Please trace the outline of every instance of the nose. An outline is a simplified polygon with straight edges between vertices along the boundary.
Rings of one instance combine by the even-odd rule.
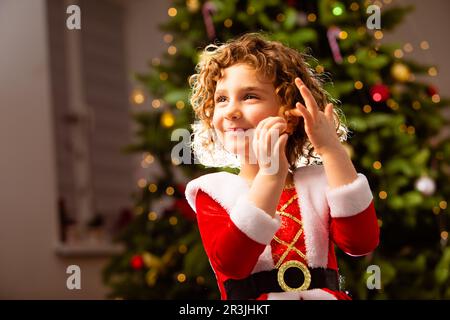
[[[225,118],[229,120],[236,120],[241,118],[242,117],[242,113],[236,105],[236,103],[230,103],[228,106],[228,110],[226,111]]]

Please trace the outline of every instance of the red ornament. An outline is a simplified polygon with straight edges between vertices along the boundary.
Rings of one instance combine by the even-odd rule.
[[[133,269],[138,270],[142,268],[144,264],[144,263],[143,259],[141,255],[135,255],[131,258],[130,262],[130,266],[131,265]]]
[[[438,94],[438,90],[435,86],[431,85],[430,84],[427,88],[427,94],[431,97],[435,95],[436,94]]]
[[[390,92],[388,86],[381,84],[375,84],[370,90],[370,95],[373,101],[378,102],[383,102],[390,98]]]

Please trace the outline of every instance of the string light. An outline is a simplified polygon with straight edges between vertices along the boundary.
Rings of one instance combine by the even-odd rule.
[[[387,198],[387,192],[383,191],[380,191],[379,194],[379,198],[383,200]]]
[[[184,254],[187,252],[187,246],[183,244],[181,244],[178,248],[179,253]]]
[[[378,30],[376,32],[375,30],[374,37],[375,39],[380,40],[383,38],[383,32]]]
[[[227,28],[230,28],[231,27],[233,23],[231,19],[227,18],[224,22],[224,26]]]
[[[284,14],[280,13],[276,16],[276,20],[279,22],[283,22],[285,19],[285,18]]]
[[[159,66],[160,64],[160,59],[158,58],[153,58],[152,61],[152,65],[155,66]]]
[[[169,186],[168,188],[167,186],[165,193],[166,191],[166,194],[170,196],[174,194],[174,188]]]
[[[366,28],[362,26],[360,27],[358,27],[357,30],[358,35],[364,35],[366,32]]]
[[[172,215],[169,219],[169,224],[173,226],[177,224],[178,222],[178,221],[177,217],[173,216]]]
[[[339,38],[342,40],[343,40],[347,39],[348,35],[349,34],[345,31],[341,31],[339,34]]]
[[[148,164],[152,164],[154,161],[154,156],[149,153],[146,153],[144,156],[144,160],[142,161],[144,161]]]
[[[403,50],[400,49],[396,49],[394,52],[394,57],[398,58],[402,58],[404,55]]]
[[[168,9],[168,15],[171,17],[175,17],[177,14],[177,9],[173,7],[172,7]]]
[[[156,184],[153,183],[149,185],[148,190],[152,193],[156,192],[158,188]]]
[[[436,215],[438,215],[440,212],[440,208],[438,206],[434,206],[432,209],[433,213]]]
[[[418,110],[421,108],[421,104],[420,102],[416,100],[417,101],[413,101],[412,105],[413,109]]]
[[[389,107],[393,110],[398,110],[399,106],[399,105],[396,101],[392,99],[388,99],[387,102],[388,107]]]
[[[169,43],[171,43],[173,40],[173,36],[170,34],[165,34],[163,37],[164,42]]]
[[[357,60],[357,59],[355,55],[349,55],[347,59],[350,64],[352,64],[356,62]]]
[[[198,285],[203,285],[205,281],[204,277],[201,276],[197,276],[196,281]]]
[[[168,79],[168,74],[165,72],[161,72],[159,76],[160,78],[160,80],[164,81]]]
[[[408,126],[407,129],[407,133],[411,135],[413,135],[415,132],[415,127],[413,126]]]
[[[420,48],[424,50],[428,50],[429,48],[429,43],[426,41],[422,41],[420,44]]]
[[[180,159],[174,158],[173,157],[171,161],[174,166],[177,166],[181,164],[182,163]]]
[[[359,4],[356,2],[352,2],[350,6],[350,9],[353,11],[357,11],[359,8]]]
[[[169,46],[167,50],[170,55],[175,55],[177,51],[177,48],[175,46],[171,45],[172,46]]]
[[[317,18],[315,14],[314,13],[310,13],[309,15],[308,13],[307,20],[310,22],[315,22]]]
[[[448,232],[446,231],[442,231],[440,236],[442,236],[440,237],[444,240],[447,240],[448,238]]]
[[[335,3],[333,9],[332,7],[332,11],[333,15],[338,16],[342,15],[344,11],[343,5],[340,3]]]
[[[443,200],[444,201],[440,201],[439,206],[442,210],[445,210],[447,207],[447,202]]]
[[[355,89],[359,90],[363,88],[363,84],[362,82],[358,80],[358,82],[357,80],[354,84]]]
[[[373,168],[377,170],[379,170],[382,166],[381,162],[379,161],[375,161],[373,164]]]
[[[181,283],[185,282],[186,280],[186,275],[182,273],[179,273],[177,276],[177,280]]]
[[[142,178],[138,180],[137,184],[139,188],[145,188],[147,184],[147,180],[143,178]]]
[[[180,110],[184,108],[185,106],[185,105],[184,101],[180,100],[176,102],[176,108]]]
[[[369,105],[364,105],[363,108],[363,112],[368,113],[370,113],[372,111],[372,107]]]
[[[409,53],[413,51],[413,47],[411,43],[405,43],[403,48],[405,52],[408,52]]]
[[[139,89],[134,89],[131,95],[131,101],[135,104],[139,105],[145,102],[145,97],[143,91]]]
[[[428,70],[428,74],[431,76],[436,76],[437,74],[437,69],[434,67],[430,67]]]
[[[432,102],[437,103],[441,102],[440,101],[440,96],[438,94],[434,94],[431,98]]]
[[[144,208],[140,206],[136,206],[138,207],[135,207],[134,211],[136,215],[139,215],[143,213],[144,212]]]
[[[161,101],[159,99],[155,99],[153,100],[152,101],[152,107],[155,108],[155,109],[160,107],[161,105]]]
[[[148,213],[148,220],[153,221],[155,221],[157,218],[157,213],[154,211],[152,211]]]

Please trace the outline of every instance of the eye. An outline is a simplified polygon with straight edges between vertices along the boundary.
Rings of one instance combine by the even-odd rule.
[[[221,99],[226,99],[226,97],[222,96],[220,96],[216,98],[216,103],[222,102],[225,101]]]
[[[247,94],[246,93],[245,98],[249,97],[247,98],[251,99],[258,99],[258,97],[256,95],[252,94]]]

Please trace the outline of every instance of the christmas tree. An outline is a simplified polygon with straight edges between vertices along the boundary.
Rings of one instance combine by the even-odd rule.
[[[340,104],[351,133],[345,145],[358,172],[364,173],[370,182],[381,229],[380,247],[373,253],[360,259],[339,253],[340,272],[344,277],[343,285],[355,298],[364,299],[450,298],[450,248],[448,244],[448,212],[450,140],[439,137],[439,131],[449,122],[441,114],[442,108],[449,103],[440,96],[429,77],[416,78],[420,75],[436,76],[436,67],[422,65],[407,59],[407,49],[400,44],[382,44],[383,33],[394,29],[413,8],[377,1],[289,0],[232,0],[222,1],[176,0],[168,11],[168,22],[160,26],[170,47],[161,59],[154,59],[148,73],[137,75],[137,79],[146,87],[153,98],[151,110],[139,111],[133,116],[139,126],[136,143],[128,147],[127,151],[141,153],[144,166],[159,165],[159,177],[144,177],[138,181],[139,190],[136,194],[136,216],[122,231],[118,238],[127,248],[126,252],[113,258],[104,271],[105,283],[113,289],[110,296],[128,299],[219,298],[213,274],[203,249],[193,213],[184,198],[185,181],[212,171],[194,163],[192,154],[182,163],[171,155],[177,142],[170,138],[175,129],[189,129],[193,121],[193,112],[188,103],[190,94],[188,78],[194,71],[201,50],[209,43],[223,42],[247,32],[263,32],[268,39],[279,41],[310,56],[309,63],[312,69],[326,80],[324,87]],[[373,266],[380,270],[381,287],[371,289],[366,285],[371,282]],[[135,103],[142,102],[142,93],[135,93]],[[425,42],[420,45],[425,49],[429,46]]]

